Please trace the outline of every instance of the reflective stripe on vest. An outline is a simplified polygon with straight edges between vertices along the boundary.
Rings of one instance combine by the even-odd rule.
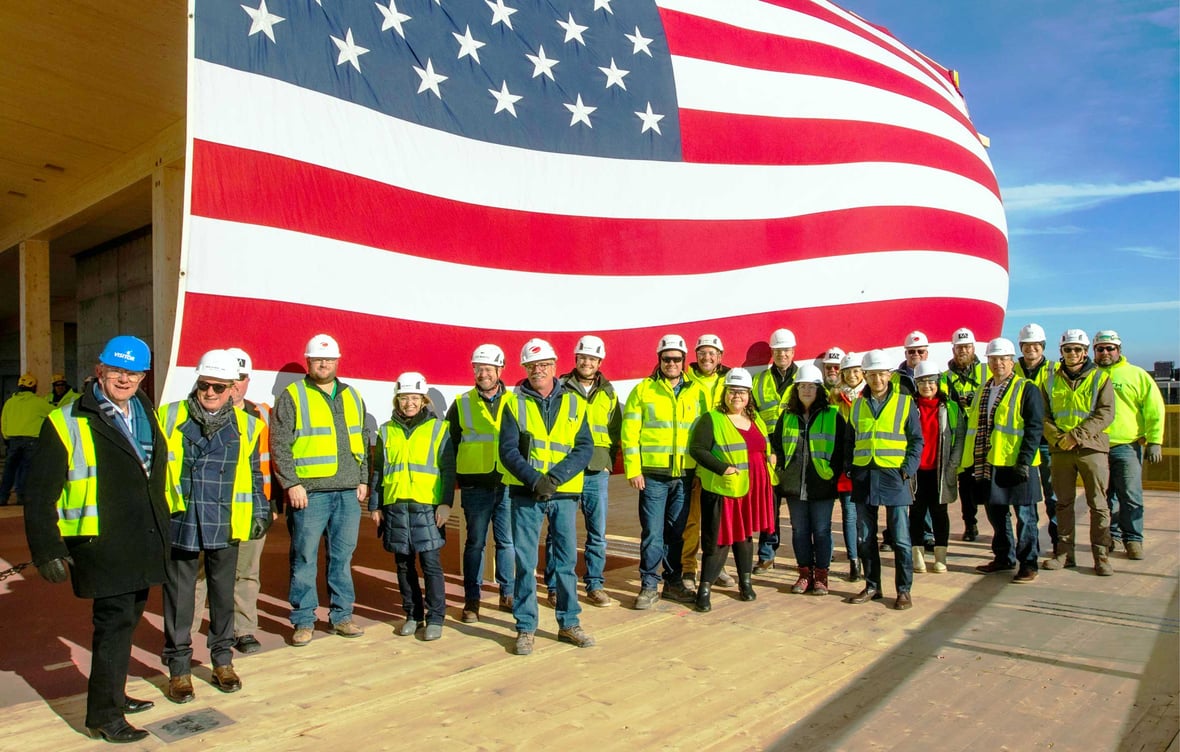
[[[582,423],[586,418],[586,402],[568,391],[562,393],[558,414],[552,429],[547,429],[536,400],[518,391],[504,406],[516,420],[521,437],[528,436],[528,454],[526,458],[530,466],[543,475],[559,463],[571,452]],[[558,493],[581,493],[583,486],[583,473],[579,473],[558,487]],[[523,482],[505,469],[502,473],[505,485],[524,486]]]
[[[1024,419],[1021,410],[1024,390],[1037,387],[1027,379],[1014,375],[1012,384],[995,407],[986,462],[994,466],[1016,466],[1024,433]],[[960,462],[960,471],[974,465],[974,449],[987,388],[981,388],[970,406],[967,418],[967,430],[962,458]],[[1033,451],[1031,465],[1036,466],[1041,464],[1039,451]]]
[[[609,429],[610,418],[618,403],[617,395],[612,391],[608,392],[602,388],[594,393],[593,399],[588,401],[586,412],[587,421],[596,447],[609,448],[611,444]],[[574,395],[582,397],[575,390]]]
[[[333,413],[326,401],[318,398],[311,400],[305,379],[301,379],[288,386],[286,390],[294,401],[296,416],[292,448],[297,478],[325,478],[334,476],[338,470],[337,441]],[[341,394],[345,422],[348,428],[350,452],[359,466],[363,461],[365,449],[363,440],[364,410],[363,400],[351,386],[341,385]]]
[[[701,413],[703,395],[697,382],[685,379],[678,396],[665,379],[648,378],[636,385],[628,399],[623,418],[623,448],[625,473],[629,477],[634,477],[647,470],[679,477],[696,464],[688,453],[688,445],[692,428]]]
[[[497,443],[500,421],[506,394],[502,394],[497,402],[495,416],[489,411],[487,402],[473,389],[459,397],[457,408],[462,433],[460,442],[457,448],[456,469],[459,474],[486,474],[496,470],[498,459],[498,448]]]
[[[66,450],[68,464],[65,484],[57,502],[58,528],[62,537],[97,536],[100,531],[97,502],[97,467],[93,437],[89,424],[89,420],[75,415],[76,402],[72,402],[63,407],[55,410],[47,416]]]
[[[438,505],[442,498],[443,491],[438,459],[445,437],[445,422],[436,418],[432,418],[415,427],[408,436],[402,428],[391,421],[381,425],[380,434],[384,449],[382,485],[383,493],[383,504],[387,505],[402,501],[410,501],[422,504]]]
[[[1076,427],[1096,410],[1100,385],[1103,379],[1109,380],[1109,376],[1097,368],[1092,369],[1076,389],[1070,387],[1064,379],[1057,379],[1058,368],[1054,368],[1046,379],[1045,388],[1050,398],[1050,410],[1059,432],[1067,432]]]
[[[776,385],[776,381],[772,373],[773,365],[756,375],[754,380],[752,392],[758,414],[765,424],[772,435],[779,419],[789,399],[794,386],[793,381],[780,394]]]
[[[904,430],[905,422],[914,406],[910,397],[893,390],[878,416],[874,418],[866,396],[859,397],[852,407],[852,423],[856,431],[853,458],[853,465],[866,466],[873,463],[882,468],[902,468],[908,443]]]
[[[813,467],[821,478],[829,481],[833,476],[831,462],[835,449],[836,418],[839,412],[836,407],[829,405],[818,415],[810,427],[808,445]],[[799,417],[792,413],[785,413],[779,418],[784,421],[782,432],[782,438],[784,457],[782,463],[784,467],[788,464],[796,451],[800,434]]]
[[[748,494],[750,481],[748,446],[741,434],[728,416],[716,410],[711,410],[707,414],[713,425],[713,446],[711,450],[712,455],[727,465],[735,467],[738,473],[729,475],[718,475],[703,465],[698,465],[697,474],[700,479],[702,489],[723,496],[734,498],[739,498]],[[756,419],[756,425],[765,435],[765,426],[760,419]]]

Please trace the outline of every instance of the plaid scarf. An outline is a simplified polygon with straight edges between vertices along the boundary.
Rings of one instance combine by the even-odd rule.
[[[994,423],[994,412],[1006,394],[1012,383],[1012,379],[1010,375],[1003,383],[993,386],[999,388],[999,392],[994,400],[989,400],[988,395],[989,388],[985,386],[978,394],[981,409],[974,447],[974,467],[973,478],[978,481],[991,481],[993,467],[986,462],[986,458],[991,442],[991,434]],[[986,405],[987,401],[991,401],[991,406],[988,410]]]
[[[133,396],[129,402],[132,418],[130,425],[124,414],[103,392],[96,381],[91,388],[100,409],[124,436],[140,458],[145,473],[150,470],[153,455],[154,437],[152,429],[153,416],[149,416],[137,396]]]

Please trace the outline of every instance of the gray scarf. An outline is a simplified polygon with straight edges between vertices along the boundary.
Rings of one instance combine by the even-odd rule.
[[[187,399],[189,418],[201,426],[203,436],[207,439],[215,434],[233,419],[234,413],[232,400],[227,401],[223,407],[215,413],[209,413],[199,402],[194,391]]]

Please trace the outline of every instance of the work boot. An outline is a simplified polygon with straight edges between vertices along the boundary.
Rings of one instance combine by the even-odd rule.
[[[850,562],[849,576],[848,581],[853,583],[860,581],[860,568],[857,559],[851,559]]]
[[[1059,543],[1054,556],[1046,560],[1041,564],[1041,568],[1047,570],[1057,570],[1065,568],[1072,568],[1076,567],[1076,562],[1074,548],[1072,544]]]
[[[711,611],[711,584],[703,581],[697,587],[694,609],[697,611],[704,613]]]
[[[944,573],[948,571],[946,562],[948,546],[934,546],[934,561],[929,567],[929,571],[933,573]]]
[[[978,526],[975,524],[967,524],[965,530],[962,536],[962,541],[967,542],[972,542],[976,540],[978,536]]]
[[[461,613],[461,621],[464,623],[477,623],[479,620],[480,601],[466,601]]]
[[[670,581],[666,581],[662,589],[661,596],[663,599],[681,603],[694,603],[696,596],[695,591],[685,588],[682,581],[674,582]]]
[[[911,546],[913,573],[926,573],[927,569],[923,552],[923,548],[919,546]]]
[[[811,592],[813,595],[822,596],[828,594],[828,576],[829,570],[826,568],[815,568],[813,571],[813,576]]]
[[[655,588],[642,588],[636,599],[634,607],[637,610],[647,610],[652,608],[659,600],[659,591]]]
[[[742,601],[752,601],[756,599],[756,594],[752,585],[752,575],[749,573],[742,573],[739,578],[739,596]]]
[[[1132,560],[1142,560],[1144,556],[1143,546],[1142,542],[1136,541],[1127,541],[1125,545],[1127,557]]]
[[[1095,545],[1091,546],[1094,562],[1095,573],[1099,576],[1112,576],[1114,571],[1108,557],[1108,549],[1104,546]]]
[[[797,580],[791,588],[792,594],[805,594],[811,587],[811,582],[812,570],[810,567],[800,566],[798,569],[799,575]]]

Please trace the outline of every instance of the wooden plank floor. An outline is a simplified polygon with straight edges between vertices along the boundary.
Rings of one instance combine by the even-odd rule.
[[[512,655],[513,619],[493,609],[494,594],[488,589],[481,624],[460,625],[461,580],[448,575],[449,621],[440,642],[396,637],[390,628],[401,623],[389,558],[364,526],[356,559],[357,621],[369,629],[364,637],[349,641],[321,631],[306,649],[286,648],[285,531],[275,530],[264,557],[263,652],[234,661],[245,683],[242,692],[224,696],[208,684],[208,664],[195,667],[197,702],[179,707],[164,699],[158,654],[162,641],[159,595],[154,594],[137,636],[129,694],[155,700],[156,708],[133,718],[139,726],[214,707],[234,722],[167,748],[252,750],[444,748],[449,749],[742,749],[1135,750],[1177,749],[1178,705],[1180,494],[1149,492],[1147,560],[1135,563],[1115,555],[1116,577],[1094,577],[1088,551],[1079,552],[1079,569],[1044,573],[1033,586],[1012,586],[1005,575],[980,576],[971,569],[989,558],[987,543],[952,543],[950,573],[916,575],[913,610],[894,613],[881,602],[855,607],[840,601],[860,587],[834,577],[832,597],[787,595],[795,571],[782,566],[757,580],[759,600],[742,604],[734,591],[715,590],[713,612],[703,615],[669,602],[643,613],[630,609],[638,584],[635,563],[624,558],[638,534],[633,493],[618,478],[612,485],[611,564],[607,587],[622,605],[583,611],[582,622],[599,644],[585,651],[557,642],[553,612],[542,605],[536,653],[526,658]],[[89,639],[88,605],[28,573],[0,583],[0,749],[62,751],[97,747],[81,733]],[[19,509],[0,508],[0,554],[7,563],[26,560]],[[891,555],[884,554],[887,593],[892,593]],[[834,573],[846,573],[840,536]],[[163,748],[163,741],[150,736],[140,748]],[[962,532],[953,509],[952,536]],[[778,561],[789,561],[789,542]]]

